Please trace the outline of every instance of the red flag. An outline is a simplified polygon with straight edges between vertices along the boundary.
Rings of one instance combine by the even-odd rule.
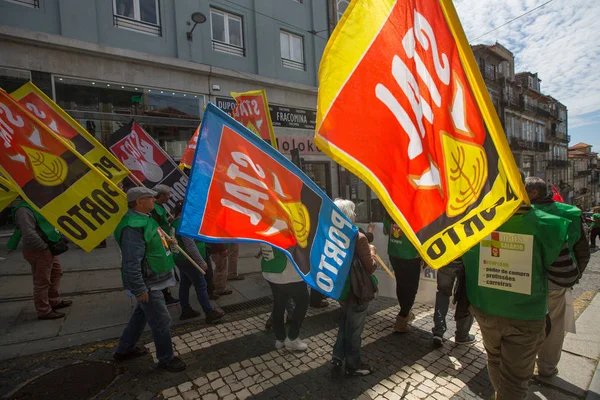
[[[200,127],[199,125],[189,142],[184,152],[180,161],[180,168],[182,166],[186,168],[191,168],[198,138]]]
[[[564,200],[560,194],[557,188],[553,185],[552,186],[552,191],[553,193],[552,200],[559,202],[564,203]]]

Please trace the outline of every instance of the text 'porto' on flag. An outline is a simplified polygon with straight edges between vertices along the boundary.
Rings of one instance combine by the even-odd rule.
[[[507,220],[527,197],[517,168],[489,96],[450,0],[356,0],[351,3],[329,41],[320,66],[316,142],[322,150],[365,181],[375,192],[386,208],[429,265],[438,268],[458,257]]]
[[[301,276],[310,286],[335,299],[340,297],[352,261],[357,229],[344,215],[318,186],[290,161],[269,144],[213,105],[209,104],[204,115],[188,185],[179,233],[208,242],[265,242],[284,251],[293,262]]]
[[[88,160],[114,183],[119,183],[130,173],[93,135],[88,132],[75,120],[31,82],[28,82],[10,95],[43,123],[71,144],[75,150]]]
[[[74,149],[73,145],[64,140],[30,113],[4,91],[0,89],[0,168],[0,172],[7,177],[25,200],[38,211],[57,229],[86,251],[90,251],[113,232],[127,208],[125,195],[119,188]]]

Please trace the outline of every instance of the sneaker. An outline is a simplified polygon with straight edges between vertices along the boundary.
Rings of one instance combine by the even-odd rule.
[[[270,330],[272,327],[273,320],[272,319],[272,315],[270,315],[265,324],[265,330]]]
[[[308,347],[308,345],[300,340],[299,338],[293,339],[295,340],[291,340],[287,337],[284,343],[285,347],[285,348],[289,350],[290,351],[306,351]]]
[[[148,350],[145,348],[135,347],[133,351],[126,353],[120,353],[116,352],[112,355],[116,362],[117,361],[119,362],[137,358],[141,357],[147,354],[148,354]]]
[[[219,295],[214,293],[215,292],[210,292],[209,295],[209,299],[212,300],[216,300],[220,298],[220,296]]]
[[[439,347],[441,347],[443,344],[443,337],[440,335],[434,335],[433,338],[433,342],[434,346]]]
[[[167,306],[177,304],[179,303],[179,299],[174,297],[169,293],[166,295],[165,296],[165,301],[167,305]]]
[[[182,360],[175,356],[170,360],[166,362],[162,362],[162,361],[158,363],[157,368],[166,370],[169,372],[181,372],[185,370],[186,369],[186,365]]]
[[[69,300],[61,300],[61,302],[54,306],[52,306],[52,309],[55,310],[64,308],[69,307],[73,304],[73,301]]]
[[[222,311],[214,310],[212,311],[206,315],[206,323],[214,323],[220,319],[224,317],[225,313]]]
[[[180,316],[180,320],[185,320],[199,317],[202,314],[199,312],[191,309],[189,310],[182,311],[182,312]]]
[[[245,276],[243,275],[237,275],[233,277],[227,277],[227,280],[232,281],[240,281],[245,279]]]
[[[231,295],[233,293],[232,289],[228,288],[225,289],[219,292],[215,292],[216,295],[220,296]]]
[[[51,311],[51,312],[42,316],[38,316],[38,319],[41,320],[50,320],[64,318],[65,316],[65,314],[61,312]]]
[[[338,368],[342,366],[343,364],[343,360],[334,356],[333,356],[330,362],[334,367]]]
[[[355,369],[351,369],[347,368],[346,370],[346,374],[352,376],[365,376],[370,374],[373,372],[371,367],[366,364],[362,363],[359,368]]]
[[[458,344],[470,344],[475,342],[476,340],[475,336],[470,334],[463,338],[455,338],[455,343]]]
[[[284,341],[276,340],[275,344],[275,348],[278,350],[282,349],[284,347],[285,343]]]

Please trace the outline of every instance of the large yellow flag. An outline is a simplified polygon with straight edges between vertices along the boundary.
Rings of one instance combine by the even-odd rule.
[[[114,183],[119,183],[131,172],[92,135],[88,132],[75,120],[30,81],[11,94],[20,104],[56,133],[73,145],[76,151],[92,163],[94,167],[101,171]]]
[[[438,269],[458,257],[505,222],[527,198],[520,175],[470,48],[450,0],[353,0],[328,43],[320,66],[316,142],[322,150],[366,182],[378,196],[391,216],[427,263]]]
[[[8,180],[1,176],[0,177],[0,211],[4,210],[4,209],[14,201],[18,195],[17,191],[14,187]]]
[[[92,250],[103,240],[112,233],[127,209],[126,197],[120,189],[86,159],[73,149],[72,145],[45,125],[25,109],[4,91],[0,89],[0,170],[3,175],[7,177],[23,198],[61,232],[86,251]]]

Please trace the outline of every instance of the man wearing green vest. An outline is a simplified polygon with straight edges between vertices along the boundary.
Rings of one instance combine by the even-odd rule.
[[[163,204],[167,203],[170,199],[171,190],[169,186],[161,184],[156,186],[153,190],[156,192],[154,207],[151,213],[152,217],[167,234],[170,234],[170,223],[168,213]],[[179,299],[173,297],[168,287],[162,291],[167,305],[170,305],[179,303]]]
[[[548,269],[549,288],[548,297],[548,312],[551,323],[551,330],[540,348],[537,361],[539,376],[549,377],[558,373],[557,366],[561,356],[564,339],[567,292],[579,279],[590,259],[590,248],[583,227],[581,216],[581,210],[575,206],[553,201],[546,184],[542,179],[535,177],[528,177],[525,182],[527,192],[533,207],[553,215],[565,218],[570,221],[568,229],[568,239],[558,258]]]
[[[22,253],[24,258],[31,265],[34,289],[34,304],[39,319],[43,320],[63,318],[65,314],[56,310],[68,307],[73,303],[69,300],[61,300],[60,291],[60,282],[62,275],[62,269],[58,257],[52,253],[50,249],[53,243],[59,243],[62,239],[60,233],[39,213],[32,208],[26,201],[19,200],[13,204],[13,218],[16,228],[8,243],[8,248],[12,250],[16,249],[21,238],[23,239]]]
[[[281,251],[265,244],[261,244],[262,259],[261,266],[263,276],[270,284],[274,299],[272,315],[273,323],[273,329],[276,339],[275,348],[280,349],[284,347],[291,351],[305,351],[308,347],[306,343],[302,342],[299,337],[300,329],[308,308],[309,296],[306,284],[286,255]],[[286,333],[284,318],[287,303],[290,298],[294,301],[295,305],[290,323],[289,331]]]
[[[147,323],[150,327],[153,335],[159,367],[171,372],[179,372],[185,370],[185,363],[174,355],[170,332],[171,318],[165,302],[162,290],[176,284],[173,269],[175,264],[169,245],[177,243],[175,239],[165,236],[159,226],[148,214],[153,210],[156,192],[144,187],[136,187],[127,191],[128,210],[115,230],[115,238],[121,250],[122,260],[122,280],[128,296],[137,298],[138,303],[122,335],[114,357],[118,361],[138,357],[148,353],[145,349],[136,346]]]
[[[421,267],[421,260],[416,249],[408,239],[403,234],[399,226],[392,219],[387,213],[384,217],[384,223],[383,230],[384,234],[389,236],[388,245],[388,253],[396,278],[396,293],[400,308],[394,327],[394,332],[399,333],[405,333],[409,332],[409,324],[415,317],[411,310],[417,294],[419,284]]]
[[[523,206],[508,221],[482,241],[464,254],[462,258],[465,265],[467,292],[473,313],[480,327],[487,356],[488,373],[498,400],[506,399],[515,400],[526,399],[529,381],[533,375],[536,355],[545,337],[548,285],[547,269],[557,258],[567,239],[567,231],[570,221],[527,206]]]

